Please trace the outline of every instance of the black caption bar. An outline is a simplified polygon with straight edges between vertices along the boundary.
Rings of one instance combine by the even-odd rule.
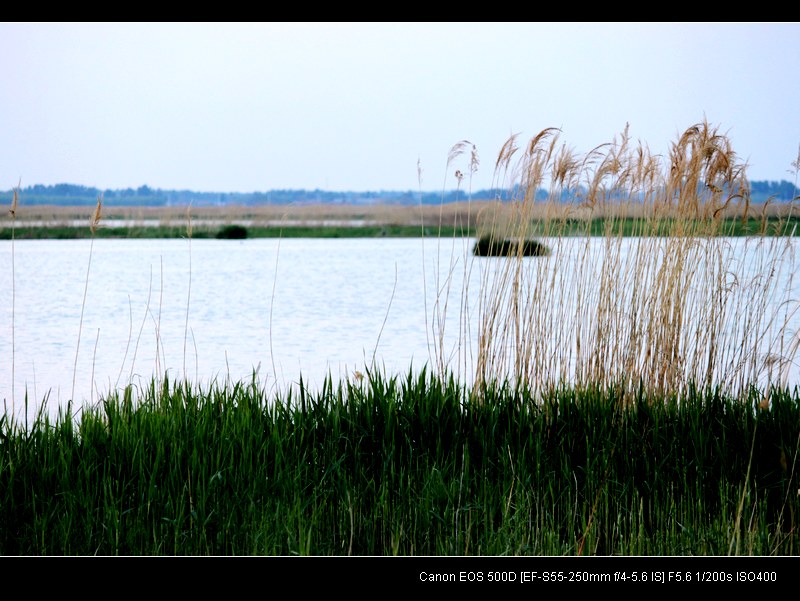
[[[63,590],[65,583],[133,594],[174,593],[181,594],[218,592],[228,594],[250,591],[275,595],[277,586],[295,587],[297,591],[388,592],[442,591],[455,587],[524,587],[531,592],[538,587],[571,587],[589,584],[593,586],[650,588],[675,587],[706,587],[709,591],[718,585],[795,586],[800,576],[800,557],[407,557],[247,557],[0,557],[0,570],[5,574],[38,574],[35,578],[26,577],[27,584],[38,592]]]

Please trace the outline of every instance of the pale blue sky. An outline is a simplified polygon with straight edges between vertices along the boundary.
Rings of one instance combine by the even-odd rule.
[[[83,23],[0,23],[0,188],[67,182],[102,188],[149,187],[227,192],[294,188],[365,191],[455,188],[455,179],[445,169],[449,148],[464,138],[476,145],[481,164],[472,184],[473,190],[492,186],[494,161],[503,142],[514,132],[526,140],[548,126],[562,128],[561,140],[581,154],[614,138],[629,122],[631,136],[662,155],[686,128],[705,119],[728,135],[753,180],[795,179],[788,173],[800,147],[800,23],[498,23]]]

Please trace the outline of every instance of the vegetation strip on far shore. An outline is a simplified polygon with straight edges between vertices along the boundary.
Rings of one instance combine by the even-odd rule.
[[[476,237],[480,231],[477,225],[455,225],[429,226],[388,224],[384,225],[318,225],[288,224],[284,226],[264,226],[258,225],[240,226],[246,233],[239,238],[370,238],[393,237]],[[800,222],[798,217],[789,218],[771,217],[764,219],[727,219],[720,228],[729,236],[769,236],[800,235],[800,230],[795,226]],[[152,239],[183,238],[187,237],[185,225],[134,225],[122,227],[98,227],[93,237],[100,238]],[[14,236],[15,240],[38,239],[85,239],[93,236],[87,227],[51,225],[25,226],[23,221],[15,227]],[[641,236],[645,235],[670,236],[671,223],[661,220],[649,228],[636,218],[619,219],[614,226],[621,236]],[[589,222],[569,221],[558,231],[561,236],[584,236],[602,237],[607,234],[608,224],[605,219],[598,218]],[[225,231],[231,225],[207,225],[200,221],[193,221],[192,237],[198,239],[227,238]],[[545,235],[553,224],[532,222],[532,233],[540,232]],[[9,240],[12,236],[11,227],[0,227],[0,239]]]

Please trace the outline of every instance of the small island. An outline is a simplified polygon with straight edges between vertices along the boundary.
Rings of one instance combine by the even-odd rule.
[[[499,239],[489,235],[484,235],[477,240],[473,248],[473,253],[475,256],[498,257],[529,256],[549,256],[551,252],[549,248],[543,244],[535,240],[529,239],[519,239],[509,238]]]

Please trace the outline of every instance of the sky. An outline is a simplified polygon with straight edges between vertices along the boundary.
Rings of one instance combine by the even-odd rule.
[[[705,121],[727,136],[751,180],[794,180],[793,166],[800,149],[800,23],[632,23],[554,22],[550,23],[450,22],[74,23],[0,22],[0,189],[66,183],[112,189],[142,186],[212,192],[248,192],[281,189],[319,189],[331,191],[436,190],[456,188],[455,162],[447,163],[450,150],[464,139],[475,147],[480,164],[468,185],[475,191],[499,184],[493,165],[504,142],[514,133],[524,142],[549,127],[560,128],[559,141],[581,155],[620,136],[627,124],[630,138],[660,156],[692,125]]]

